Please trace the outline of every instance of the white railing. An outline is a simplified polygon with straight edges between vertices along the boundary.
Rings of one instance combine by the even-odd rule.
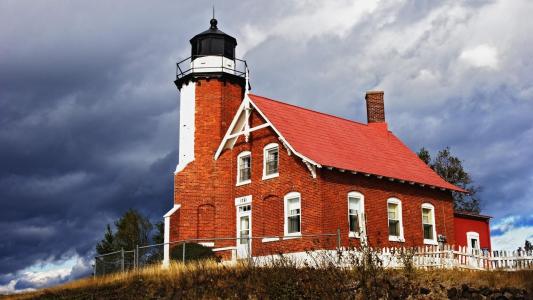
[[[407,250],[394,248],[384,248],[380,250],[381,254],[385,262],[388,258],[391,267],[402,267],[401,255],[412,255],[412,262],[415,267],[424,268],[459,268],[481,270],[512,270],[533,269],[533,251],[488,251],[484,252],[476,249],[473,250],[466,247],[453,247],[447,245],[443,247],[435,246],[418,247]]]

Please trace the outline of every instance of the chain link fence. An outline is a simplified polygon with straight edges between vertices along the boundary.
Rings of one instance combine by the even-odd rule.
[[[100,255],[95,257],[94,270],[94,275],[97,276],[119,272],[125,272],[134,269],[134,261],[135,251],[133,250],[127,251],[122,250]]]
[[[184,262],[205,259],[212,259],[218,261],[245,261],[252,263],[263,264],[266,260],[281,256],[281,254],[293,252],[295,257],[308,251],[340,249],[340,232],[330,234],[316,234],[293,236],[227,237],[192,239],[168,243],[170,260]],[[139,246],[134,249],[117,251],[96,256],[94,266],[94,276],[100,276],[120,272],[126,272],[152,265],[161,265],[164,259],[165,243]]]

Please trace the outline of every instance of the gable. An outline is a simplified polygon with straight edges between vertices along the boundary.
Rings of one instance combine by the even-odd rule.
[[[246,140],[250,133],[263,128],[270,127],[276,134],[284,146],[293,153],[301,158],[306,163],[312,164],[315,166],[320,167],[320,165],[296,151],[287,141],[281,133],[270,121],[266,115],[261,110],[251,99],[249,94],[246,94],[241,105],[236,113],[228,130],[215,154],[215,160],[218,158],[223,150],[233,148],[239,136],[244,135]],[[265,122],[252,127],[250,123],[252,109],[259,114],[260,118],[256,118],[256,120],[262,120]]]

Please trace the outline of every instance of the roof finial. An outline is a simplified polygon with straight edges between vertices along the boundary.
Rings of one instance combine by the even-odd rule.
[[[217,20],[215,18],[215,6],[213,2],[212,11],[212,18],[210,22],[211,26],[210,28],[213,30],[216,30],[217,28]]]
[[[249,70],[247,66],[245,66],[245,99],[248,95],[250,90],[251,90],[251,86],[249,82]]]

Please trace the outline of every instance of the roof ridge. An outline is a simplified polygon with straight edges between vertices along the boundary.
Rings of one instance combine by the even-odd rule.
[[[249,95],[254,96],[262,98],[271,101],[279,103],[285,105],[293,107],[311,112],[326,116],[338,119],[352,123],[359,125],[366,126],[368,127],[368,124],[367,124],[357,121],[345,118],[331,114],[326,113],[315,110],[308,108],[292,104],[284,102],[280,100],[278,100],[263,96],[255,94],[251,94]]]

